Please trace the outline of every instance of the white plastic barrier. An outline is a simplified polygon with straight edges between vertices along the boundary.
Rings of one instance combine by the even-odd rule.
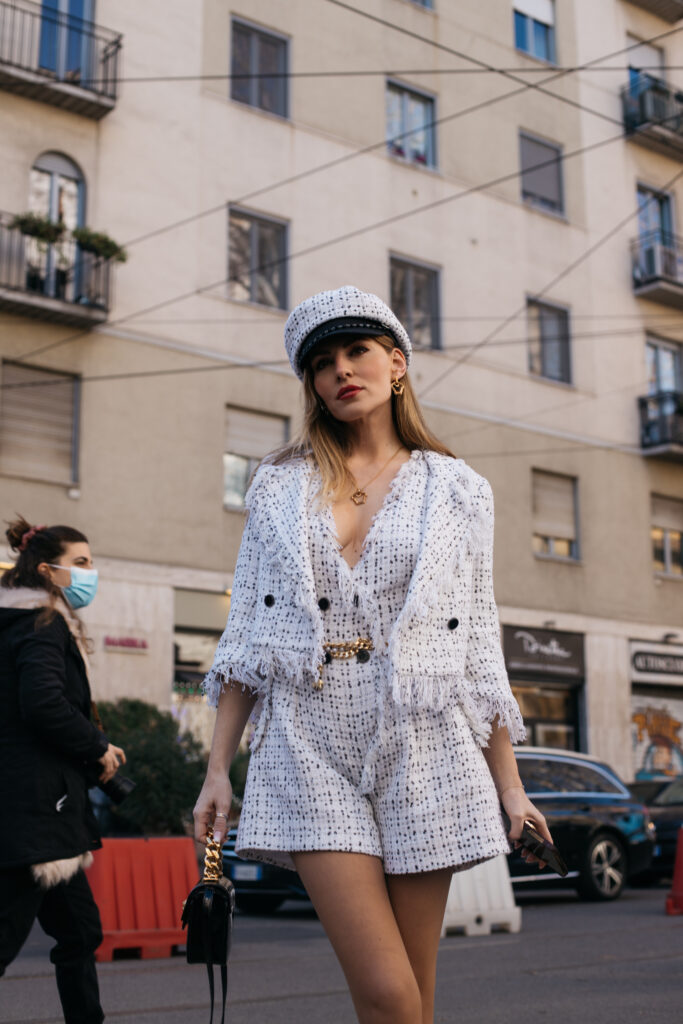
[[[493,928],[515,933],[521,930],[521,910],[515,903],[506,856],[502,854],[479,865],[453,874],[441,933],[442,937],[453,931],[464,931],[465,935],[475,935],[490,934]]]

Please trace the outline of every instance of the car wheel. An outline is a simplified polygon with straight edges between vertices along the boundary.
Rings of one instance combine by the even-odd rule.
[[[577,886],[580,895],[587,899],[596,900],[613,900],[619,896],[625,883],[627,862],[624,847],[618,839],[610,834],[600,833],[592,839],[585,854],[584,863]]]
[[[279,908],[285,900],[284,896],[265,895],[253,894],[241,894],[237,891],[236,896],[236,905],[239,910],[244,913],[255,914],[268,914],[273,912]]]

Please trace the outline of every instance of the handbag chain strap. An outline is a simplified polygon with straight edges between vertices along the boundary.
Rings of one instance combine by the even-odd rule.
[[[207,826],[207,839],[204,864],[203,881],[220,881],[223,873],[222,868],[222,850],[220,842],[213,841],[213,830],[212,826]]]

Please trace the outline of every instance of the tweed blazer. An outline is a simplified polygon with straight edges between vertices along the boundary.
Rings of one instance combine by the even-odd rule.
[[[415,499],[414,515],[421,518],[421,540],[405,603],[388,638],[372,637],[376,650],[380,645],[388,664],[388,683],[398,704],[442,710],[454,702],[461,706],[480,744],[486,745],[494,718],[507,727],[513,742],[523,740],[525,733],[518,707],[510,689],[501,648],[499,623],[493,590],[493,499],[490,484],[463,461],[427,451],[428,480],[425,495]],[[204,685],[210,704],[216,704],[223,685],[236,681],[266,697],[275,678],[290,680],[292,685],[313,685],[324,657],[324,627],[315,587],[308,541],[308,518],[313,507],[312,464],[304,459],[277,466],[265,463],[260,466],[245,499],[249,512],[235,570],[229,618]]]

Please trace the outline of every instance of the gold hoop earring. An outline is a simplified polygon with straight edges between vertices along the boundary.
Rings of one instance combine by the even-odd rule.
[[[397,378],[391,381],[391,388],[393,393],[398,396],[403,395],[405,390],[405,382],[401,379]]]

